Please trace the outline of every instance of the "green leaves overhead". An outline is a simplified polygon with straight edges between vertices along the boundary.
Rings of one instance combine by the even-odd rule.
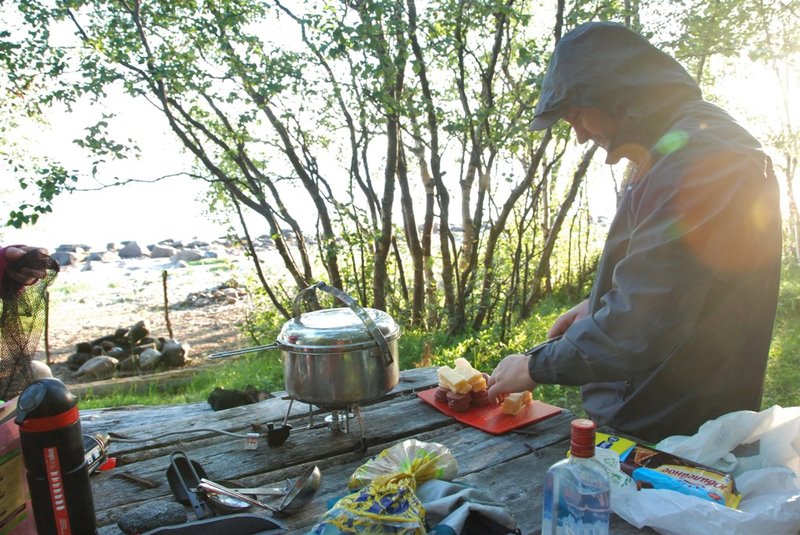
[[[194,160],[193,176],[211,183],[215,205],[258,214],[264,233],[274,237],[288,277],[297,288],[319,279],[356,288],[363,301],[410,308],[400,312],[414,321],[460,329],[490,324],[501,314],[503,328],[538,289],[581,284],[590,264],[589,230],[574,224],[583,234],[553,248],[554,217],[585,217],[587,200],[563,192],[584,180],[562,158],[570,145],[568,126],[559,123],[547,132],[530,132],[528,128],[554,42],[571,28],[589,20],[615,20],[653,32],[683,55],[682,59],[702,74],[706,58],[747,43],[753,27],[746,14],[754,2],[725,0],[710,3],[622,1],[555,3],[507,0],[358,0],[345,2],[334,0],[28,0],[0,5],[9,29],[0,31],[1,97],[21,117],[44,117],[55,106],[71,109],[88,102],[103,115],[76,118],[84,132],[75,142],[95,164],[89,174],[103,174],[102,162],[141,156],[113,109],[122,93],[154,108],[169,133]],[[10,224],[28,224],[47,211],[54,196],[73,187],[77,176],[43,154],[29,154],[27,163],[5,151],[24,187],[41,191],[12,214]]]

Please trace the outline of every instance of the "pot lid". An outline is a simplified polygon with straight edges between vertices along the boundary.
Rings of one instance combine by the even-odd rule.
[[[352,346],[373,346],[377,344],[364,322],[349,308],[337,308],[320,310],[302,314],[299,319],[293,319],[286,322],[283,326],[277,338],[278,344],[286,346],[312,348]],[[395,339],[399,334],[399,327],[389,314],[380,310],[369,308],[363,308],[388,341]]]

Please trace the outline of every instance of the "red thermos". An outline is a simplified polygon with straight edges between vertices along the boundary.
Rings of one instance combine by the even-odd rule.
[[[93,535],[97,533],[92,493],[85,457],[84,443],[76,400],[63,382],[53,377],[34,381],[25,388],[18,398],[16,423],[20,425],[20,441],[37,529],[40,534],[69,535]]]

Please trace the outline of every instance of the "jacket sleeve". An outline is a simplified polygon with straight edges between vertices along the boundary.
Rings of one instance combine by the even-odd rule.
[[[609,281],[595,284],[590,303],[591,314],[573,324],[561,339],[548,344],[535,353],[529,361],[529,372],[534,382],[548,384],[583,385],[589,383],[626,380],[655,368],[691,335],[713,285],[735,284],[737,274],[752,268],[751,263],[757,261],[759,210],[763,210],[763,174],[756,159],[739,153],[722,152],[691,155],[685,150],[664,158],[653,167],[645,178],[631,187],[617,217],[629,218],[621,226],[627,234],[627,240],[612,236],[614,225],[609,232],[609,240],[618,242],[617,252],[609,252],[609,241],[600,262],[614,262]]]

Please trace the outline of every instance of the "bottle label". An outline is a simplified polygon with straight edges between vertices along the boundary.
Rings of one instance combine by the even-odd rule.
[[[58,449],[55,447],[47,447],[43,449],[45,465],[53,510],[57,535],[71,535],[71,530],[65,495],[64,488],[58,455]]]

